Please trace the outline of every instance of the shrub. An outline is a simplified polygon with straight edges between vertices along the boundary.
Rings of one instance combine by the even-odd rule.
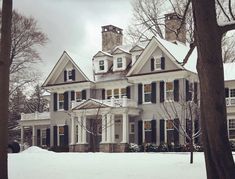
[[[131,152],[140,152],[140,147],[136,144],[134,143],[130,143],[128,147],[128,151]]]
[[[158,152],[167,152],[168,150],[168,148],[166,144],[164,143],[163,143],[159,145],[158,148]]]
[[[155,145],[157,144],[147,143],[145,147],[145,151],[148,152],[157,152],[158,151],[158,147]]]

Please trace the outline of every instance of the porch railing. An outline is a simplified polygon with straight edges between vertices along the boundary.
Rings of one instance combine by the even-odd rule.
[[[40,113],[36,111],[35,113],[31,113],[25,114],[26,113],[21,113],[21,120],[31,120],[46,119],[50,119],[50,112],[44,112]]]
[[[229,106],[235,106],[235,97],[229,97],[231,98],[226,98],[226,105]]]

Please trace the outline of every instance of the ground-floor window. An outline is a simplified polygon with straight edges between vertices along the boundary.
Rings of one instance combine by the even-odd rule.
[[[152,130],[151,121],[144,121],[144,127],[145,137],[145,141],[143,142],[150,143],[152,142]]]
[[[42,129],[41,132],[41,145],[44,146],[46,145],[46,129]]]
[[[229,119],[228,124],[229,139],[231,139],[235,140],[235,119]]]
[[[171,120],[166,120],[166,126],[167,140],[167,144],[170,145],[174,143],[174,127],[173,122],[175,121]]]
[[[65,145],[64,140],[65,142],[64,128],[64,126],[59,126],[58,130],[59,129],[58,135],[59,133],[58,137],[59,135],[59,146],[64,146]]]

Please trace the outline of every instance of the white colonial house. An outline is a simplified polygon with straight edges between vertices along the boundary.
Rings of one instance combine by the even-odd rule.
[[[193,103],[198,105],[199,93],[198,77],[196,73],[196,50],[194,51],[186,65],[182,66],[183,60],[189,49],[185,44],[185,31],[182,31],[179,39],[170,31],[166,31],[166,40],[154,36],[150,41],[140,42],[133,45],[122,45],[123,34],[121,29],[112,25],[102,26],[102,50],[96,53],[92,58],[93,70],[93,79],[88,78],[85,71],[83,72],[70,56],[64,52],[43,84],[43,88],[47,90],[50,94],[50,111],[44,113],[22,114],[20,123],[21,127],[21,138],[24,139],[24,127],[32,127],[32,145],[45,146],[55,148],[66,148],[70,151],[77,151],[84,152],[93,150],[107,152],[125,152],[129,143],[135,143],[139,144],[148,143],[153,143],[157,145],[164,143],[179,145],[187,143],[187,138],[181,133],[187,133],[189,118],[188,110],[183,108],[184,104]],[[226,86],[229,121],[229,137],[235,139],[235,77],[231,77],[225,82]],[[175,14],[168,14],[166,20],[166,24],[173,26],[179,23]],[[195,120],[193,124],[193,132],[197,133],[200,127],[198,115],[194,114]],[[199,142],[197,138],[194,142]],[[184,131],[183,126],[186,126]]]

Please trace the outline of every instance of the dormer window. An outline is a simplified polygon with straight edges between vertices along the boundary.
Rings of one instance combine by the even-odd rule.
[[[99,70],[102,71],[104,70],[104,60],[100,60],[99,63]]]
[[[165,57],[155,58],[154,57],[152,58],[151,59],[150,67],[151,71],[154,71],[157,70],[155,71],[160,70],[165,70]]]
[[[117,68],[122,68],[123,66],[122,58],[118,57],[120,58],[117,58]]]

